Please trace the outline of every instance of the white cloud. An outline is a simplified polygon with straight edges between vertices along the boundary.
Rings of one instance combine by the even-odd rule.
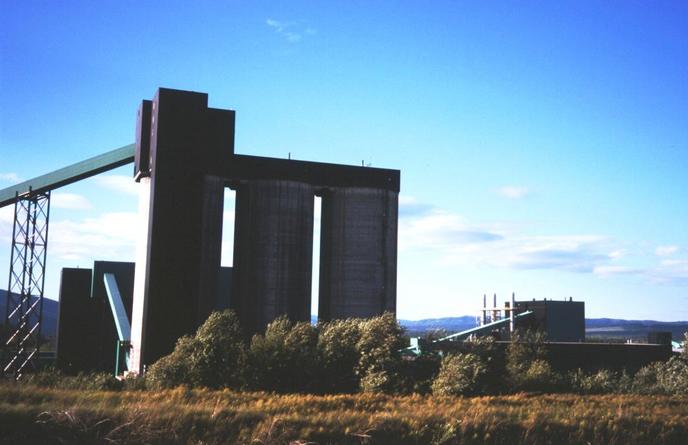
[[[413,205],[418,203],[418,201],[415,197],[403,194],[399,194],[398,199],[399,204],[400,206],[407,205]]]
[[[95,180],[97,184],[103,187],[116,192],[136,196],[138,196],[140,184],[134,181],[133,177],[122,175],[109,175],[105,176],[96,176]]]
[[[523,198],[528,195],[530,191],[527,187],[514,185],[509,185],[498,188],[497,193],[501,196],[510,199],[519,199]]]
[[[622,248],[623,249],[618,249],[613,251],[608,254],[609,258],[614,259],[618,259],[624,257],[628,255],[628,251],[627,250]]]
[[[415,197],[406,195],[400,194],[398,204],[399,202],[399,218],[405,218],[417,216],[428,213],[432,210],[432,206],[419,202]]]
[[[58,192],[51,193],[50,202],[51,207],[63,209],[76,210],[82,210],[89,209],[92,207],[90,202],[84,197],[78,194]]]
[[[664,257],[672,255],[677,252],[678,252],[679,248],[678,246],[674,245],[660,245],[655,249],[655,253],[657,256]]]
[[[421,203],[411,198],[400,199],[399,246],[400,250],[413,251],[430,251],[439,261],[449,264],[482,265],[515,269],[552,269],[576,272],[592,273],[596,267],[602,266],[611,261],[609,252],[615,253],[612,243],[605,237],[597,235],[572,235],[538,236],[525,234],[508,224],[488,223],[471,223],[459,215],[425,206],[422,211],[404,212],[405,206],[422,207]]]
[[[267,18],[265,23],[271,28],[273,28],[278,34],[282,36],[290,43],[295,43],[301,41],[304,35],[313,35],[317,32],[314,28],[308,27],[303,27],[297,22],[289,22],[279,21],[271,18]]]
[[[290,24],[282,22],[269,18],[265,21],[267,25],[274,28],[278,31],[282,31],[285,27],[290,25]]]
[[[473,223],[458,214],[440,210],[408,196],[399,196],[399,250],[407,252],[427,253],[441,264],[450,266],[461,265],[503,268],[521,270],[554,270],[578,273],[589,273],[602,278],[623,276],[639,278],[652,283],[677,286],[688,286],[688,259],[668,258],[681,250],[677,246],[659,246],[655,252],[663,260],[653,266],[647,264],[655,258],[646,252],[640,256],[633,255],[619,243],[608,237],[594,234],[572,234],[542,236],[527,234],[516,226],[503,223]],[[617,264],[623,257],[625,264]]]
[[[491,231],[484,227],[469,224],[460,216],[452,213],[439,211],[432,211],[417,217],[402,218],[399,222],[399,248],[403,250],[418,249],[423,250],[434,249],[446,254],[456,248],[474,244],[493,241],[503,238],[500,234]]]
[[[4,243],[11,241],[13,227],[14,217],[14,206],[7,206],[0,209],[0,248],[3,248]]]
[[[136,212],[114,212],[106,213],[79,221],[66,220],[52,221],[50,228],[50,255],[67,260],[91,260],[96,259],[133,261],[135,257],[135,247],[137,239],[138,221],[138,216]]]
[[[636,275],[642,273],[643,271],[642,269],[625,266],[613,265],[604,265],[602,266],[598,266],[594,268],[593,273],[596,275],[604,277],[619,275]]]
[[[491,253],[487,261],[492,264],[517,269],[554,269],[572,272],[589,273],[596,267],[608,260],[608,256],[604,253],[607,249],[608,240],[604,237],[596,235],[566,235],[544,236],[517,235],[507,238],[498,251]]]
[[[9,172],[5,173],[0,173],[0,181],[8,182],[12,183],[16,183],[21,181],[20,177],[15,173],[13,172]]]
[[[661,284],[679,286],[688,286],[688,259],[666,259],[661,261],[659,265],[653,269],[649,270],[647,274],[651,281]]]

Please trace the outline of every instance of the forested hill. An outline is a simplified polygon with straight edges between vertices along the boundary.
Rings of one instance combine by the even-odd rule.
[[[41,329],[42,334],[47,337],[53,337],[56,335],[58,314],[58,302],[44,297],[43,318],[43,325]],[[7,291],[0,289],[0,324],[3,324],[6,316]]]

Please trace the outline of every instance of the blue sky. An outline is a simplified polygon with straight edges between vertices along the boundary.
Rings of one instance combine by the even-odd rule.
[[[688,320],[688,4],[684,2],[583,1],[571,2],[149,2],[119,1],[86,2],[6,1],[0,15],[0,188],[132,142],[137,104],[161,86],[208,92],[211,106],[237,110],[236,152],[358,165],[362,162],[403,171],[400,211],[398,316],[411,319],[476,313],[484,292],[506,300],[513,290],[519,298],[572,298],[586,301],[587,316],[676,320]],[[133,260],[137,203],[129,166],[54,192],[46,288],[48,296],[56,297],[61,266],[90,267],[94,259]],[[0,208],[0,283],[5,283],[10,251],[11,212]],[[232,196],[227,194],[226,227],[232,225]],[[226,236],[224,263],[231,264],[231,236]]]

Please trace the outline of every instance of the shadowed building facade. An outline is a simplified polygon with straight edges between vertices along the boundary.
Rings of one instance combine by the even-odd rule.
[[[115,349],[118,338],[113,315],[108,299],[103,279],[104,274],[112,274],[116,279],[126,314],[131,319],[134,272],[134,263],[103,261],[95,261],[93,269],[75,268],[62,268],[59,295],[59,305],[56,365],[63,371],[73,374],[85,371],[98,371],[111,372],[115,367]]]
[[[322,196],[321,259],[319,298],[319,318],[371,317],[396,308],[397,213],[400,171],[260,157],[234,154],[234,111],[208,108],[206,94],[160,88],[152,101],[143,101],[138,113],[135,164],[135,178],[140,184],[141,240],[138,247],[131,332],[131,369],[137,372],[171,351],[180,336],[192,333],[208,316],[218,297],[224,187],[236,190],[234,245],[234,264],[229,305],[236,311],[247,337],[262,331],[270,321],[283,313],[296,321],[310,321],[314,208],[314,196]]]

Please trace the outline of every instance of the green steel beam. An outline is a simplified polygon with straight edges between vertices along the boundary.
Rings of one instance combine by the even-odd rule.
[[[4,189],[0,190],[0,208],[12,204],[16,201],[17,194],[20,196],[27,194],[30,190],[34,192],[41,192],[55,189],[127,164],[134,161],[135,144],[130,144],[60,169]]]
[[[431,343],[441,343],[447,341],[458,341],[469,337],[470,335],[484,332],[488,332],[495,328],[500,327],[504,325],[508,325],[510,321],[510,316],[496,321],[472,328],[435,340]],[[515,315],[515,319],[519,319],[531,316],[535,312],[531,311],[526,311]]]

